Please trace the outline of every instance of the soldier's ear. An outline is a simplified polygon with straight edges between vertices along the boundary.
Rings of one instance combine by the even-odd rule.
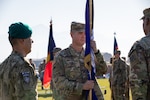
[[[70,32],[71,38],[73,34],[74,33]]]

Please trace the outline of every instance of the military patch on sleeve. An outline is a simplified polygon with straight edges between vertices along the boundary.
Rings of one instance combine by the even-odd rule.
[[[24,82],[27,83],[31,82],[30,81],[30,73],[28,72],[24,72],[20,73],[22,74]]]
[[[130,51],[129,59],[130,57],[130,62],[131,66],[135,66],[137,64],[142,62],[143,58],[143,49],[140,45],[136,45],[134,49],[133,48],[131,53]]]
[[[133,66],[139,62],[138,57],[136,53],[136,51],[133,51],[131,55],[130,56],[130,62],[131,66]]]

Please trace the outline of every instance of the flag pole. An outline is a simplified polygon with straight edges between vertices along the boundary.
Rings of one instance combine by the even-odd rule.
[[[92,71],[93,71],[92,66],[92,51],[90,43],[90,41],[94,39],[93,32],[93,0],[87,0],[86,5],[86,15],[85,19],[86,18],[85,22],[86,26],[85,27],[86,41],[85,57],[84,62],[85,60],[85,66],[88,70],[89,74],[89,80],[93,80],[93,78],[92,74],[93,76]],[[92,91],[94,90],[90,89],[87,97],[88,100],[92,100],[92,94],[93,96]]]
[[[93,37],[93,32],[92,29],[93,29],[93,0],[90,0],[90,2],[89,2],[89,8],[90,8],[90,36]],[[92,89],[89,91],[89,100],[92,100]],[[92,76],[91,76],[91,70],[90,70],[90,79],[92,79]],[[92,38],[93,40],[94,38]],[[92,57],[92,55],[91,56]],[[91,59],[92,60],[92,58]],[[91,66],[91,67],[93,67]],[[92,61],[91,62],[92,62]],[[92,65],[92,64],[91,64]]]

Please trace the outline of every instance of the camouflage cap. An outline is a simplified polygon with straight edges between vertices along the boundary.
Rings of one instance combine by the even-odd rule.
[[[10,37],[15,38],[22,39],[29,38],[31,36],[32,32],[31,28],[27,25],[20,22],[16,23],[14,23],[9,26],[9,30],[8,33]]]
[[[71,25],[71,32],[84,32],[85,30],[85,24],[77,22],[72,22]]]
[[[143,12],[144,16],[140,19],[144,19],[146,17],[150,17],[150,8],[146,8]]]
[[[115,50],[115,54],[119,54],[120,56],[121,52],[120,50],[119,50]]]

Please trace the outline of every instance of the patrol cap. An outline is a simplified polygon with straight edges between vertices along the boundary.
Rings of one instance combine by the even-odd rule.
[[[119,50],[115,50],[115,54],[119,54],[120,56],[121,52],[120,50]]]
[[[71,32],[84,32],[85,30],[85,24],[77,22],[72,22],[71,25]]]
[[[56,47],[53,49],[53,53],[56,53],[62,49],[57,47]]]
[[[14,23],[9,26],[9,31],[8,32],[9,36],[13,38],[24,39],[31,37],[32,32],[31,28],[27,25],[22,23],[23,22],[16,22],[18,23]]]
[[[150,17],[150,8],[146,8],[143,12],[144,16],[140,19],[144,19],[146,17]]]

